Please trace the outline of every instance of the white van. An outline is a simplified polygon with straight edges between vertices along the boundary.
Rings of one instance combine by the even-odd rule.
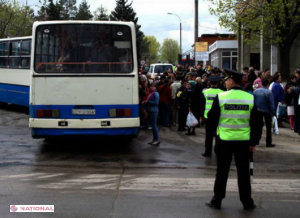
[[[162,63],[158,63],[154,64],[151,64],[149,68],[148,73],[151,73],[151,77],[154,78],[156,77],[154,76],[156,76],[158,72],[162,73],[169,70],[171,68],[173,73],[174,73],[173,69],[173,65],[172,64]]]

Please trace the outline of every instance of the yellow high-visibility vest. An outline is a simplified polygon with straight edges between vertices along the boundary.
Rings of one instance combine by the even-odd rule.
[[[223,90],[216,88],[210,88],[203,91],[203,95],[204,94],[206,101],[204,115],[205,118],[207,118],[207,115],[212,106],[214,98],[218,95],[217,94],[224,92],[223,91]]]
[[[222,140],[229,141],[243,141],[250,140],[250,117],[254,104],[254,97],[250,94],[241,90],[232,90],[218,94],[218,97],[220,106],[220,110],[221,114],[220,115],[217,133]]]

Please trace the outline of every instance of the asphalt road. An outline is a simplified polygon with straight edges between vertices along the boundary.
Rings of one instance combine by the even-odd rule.
[[[236,170],[233,162],[227,187],[227,195],[224,201],[222,210],[212,210],[203,204],[212,197],[216,165],[216,158],[200,158],[204,150],[204,128],[196,129],[196,136],[187,136],[182,132],[177,132],[175,128],[160,127],[161,143],[159,147],[153,147],[147,144],[152,138],[152,130],[142,130],[137,138],[129,142],[120,138],[116,139],[83,139],[46,141],[42,139],[32,139],[28,125],[28,112],[26,108],[12,106],[0,105],[0,197],[0,217],[138,217],[178,218],[201,217],[300,217],[300,137],[287,128],[280,130],[280,134],[273,137],[276,148],[266,148],[263,139],[254,156],[254,170],[253,197],[258,207],[255,211],[244,211],[239,200],[236,177]],[[55,205],[55,213],[10,213],[10,205]]]

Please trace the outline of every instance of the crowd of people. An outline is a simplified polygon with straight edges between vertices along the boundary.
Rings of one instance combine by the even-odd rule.
[[[195,127],[205,126],[206,121],[207,107],[206,102],[208,102],[207,93],[210,88],[215,88],[212,92],[217,94],[222,91],[227,91],[223,80],[226,75],[225,70],[207,65],[203,68],[200,64],[195,67],[178,65],[174,67],[174,71],[170,70],[166,72],[158,72],[154,79],[147,71],[147,67],[142,67],[140,70],[139,87],[141,128],[153,129],[154,134],[153,141],[149,144],[158,145],[159,143],[157,124],[167,127],[176,126],[178,131],[186,131],[186,135],[196,135]],[[300,135],[300,108],[299,104],[300,74],[300,70],[295,70],[295,74],[291,75],[285,86],[283,85],[281,74],[276,71],[272,76],[269,68],[262,71],[256,72],[253,67],[244,67],[241,85],[242,90],[250,94],[254,95],[256,104],[259,112],[260,130],[260,136],[262,133],[263,125],[266,124],[267,134],[266,147],[274,147],[271,137],[272,121],[272,117],[277,117],[278,122],[278,126],[284,128],[283,121],[289,121],[290,128]],[[192,112],[199,122],[198,126],[192,127],[186,127],[186,120],[189,112]],[[211,156],[209,146],[203,156]],[[208,135],[208,141],[213,140]]]
[[[271,76],[270,69],[266,69],[262,72],[255,72],[253,68],[243,67],[243,73],[227,69],[220,69],[207,66],[203,70],[201,64],[196,67],[186,67],[178,66],[175,72],[158,72],[158,77],[152,78],[146,71],[141,70],[139,89],[141,107],[141,124],[150,129],[149,118],[153,131],[153,140],[148,144],[155,145],[160,144],[157,123],[157,117],[159,123],[165,127],[178,126],[178,131],[187,131],[186,135],[195,135],[195,126],[185,123],[191,112],[199,122],[198,126],[205,125],[205,152],[201,155],[208,158],[212,155],[213,138],[216,137],[215,150],[217,161],[217,169],[214,187],[214,194],[211,200],[205,203],[206,206],[216,209],[221,209],[222,201],[226,195],[226,186],[233,155],[236,163],[240,199],[243,205],[244,210],[252,210],[256,208],[251,192],[249,161],[255,151],[256,145],[259,145],[264,124],[266,125],[266,147],[274,147],[272,140],[272,122],[278,122],[278,127],[284,127],[282,121],[288,116],[291,129],[300,136],[300,70],[295,70],[295,74],[290,76],[290,80],[283,86],[281,74],[277,71]]]

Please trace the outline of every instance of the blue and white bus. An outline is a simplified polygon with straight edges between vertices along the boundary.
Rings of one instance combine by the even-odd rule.
[[[16,38],[0,39],[0,102],[13,104],[25,106],[29,107],[29,95],[30,73],[31,47],[31,36],[29,37],[20,37]]]
[[[30,75],[30,114],[29,125],[31,129],[33,138],[42,138],[66,136],[94,136],[103,135],[112,136],[117,135],[134,137],[138,134],[139,120],[138,106],[139,102],[138,95],[138,70],[135,25],[131,22],[95,21],[47,21],[45,22],[35,22],[33,26],[31,66]]]

